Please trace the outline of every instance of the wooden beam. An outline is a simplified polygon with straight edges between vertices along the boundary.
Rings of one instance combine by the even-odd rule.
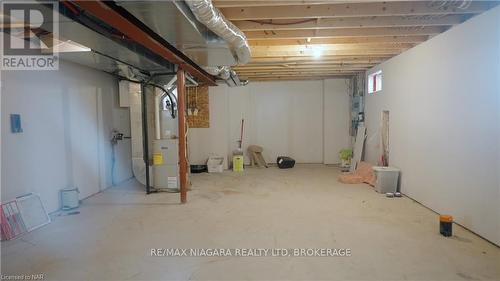
[[[331,75],[344,74],[348,73],[349,74],[365,71],[369,69],[360,69],[358,70],[333,71],[315,72],[271,72],[249,73],[238,73],[239,77],[246,78],[254,77],[275,76],[324,76]]]
[[[290,45],[305,45],[328,44],[360,44],[383,43],[420,43],[428,40],[429,36],[425,35],[418,35],[416,36],[395,36],[351,37],[323,38],[310,38],[310,40],[304,39],[275,39],[253,40],[249,41],[250,46],[267,46]]]
[[[354,67],[370,67],[375,65],[378,63],[333,63],[329,64],[277,64],[273,65],[255,66],[243,66],[232,68],[236,71],[253,71],[263,70],[286,69],[326,69],[331,68]]]
[[[295,20],[282,20],[250,21],[238,21],[232,22],[243,31],[276,30],[290,30],[313,29],[355,28],[370,27],[385,27],[438,26],[447,26],[459,24],[466,20],[469,17],[465,15],[444,15],[439,17],[423,16],[385,16],[363,17],[334,18],[312,19],[307,21],[294,19]]]
[[[288,64],[293,63],[297,64],[306,63],[312,63],[316,64],[336,62],[349,61],[383,61],[393,56],[391,55],[361,55],[341,55],[329,56],[323,55],[320,59],[312,57],[302,56],[285,57],[281,56],[275,57],[270,57],[252,58],[250,62],[246,65],[264,65],[282,63],[280,64],[286,63]]]
[[[277,72],[279,71],[269,72],[245,73],[238,74],[244,77],[259,76],[284,76],[288,75],[295,76],[299,75],[304,76],[319,75],[321,74],[326,75],[344,73],[353,73],[365,71],[367,69],[348,69],[346,70],[337,70],[321,71],[311,72],[313,71],[291,72]]]
[[[281,0],[274,0],[270,1],[264,0],[253,0],[255,1],[247,0],[216,0],[212,2],[217,8],[234,7],[244,7],[267,6],[278,6],[301,5],[327,4],[329,3],[336,2],[331,0],[289,0],[285,1]]]
[[[287,70],[285,69],[280,69],[246,70],[241,70],[235,71],[240,75],[260,75],[264,76],[265,75],[288,74],[300,74],[309,73],[313,74],[322,73],[328,73],[335,72],[333,73],[341,72],[345,72],[362,71],[367,70],[372,68],[374,66],[364,67],[351,67],[347,66],[342,68],[340,67],[335,68],[315,69],[299,69],[291,68]]]
[[[368,49],[364,50],[331,50],[321,51],[320,56],[315,59],[319,60],[324,56],[349,55],[351,56],[360,55],[378,56],[380,55],[387,56],[393,56],[398,54],[404,51],[404,49]],[[315,51],[311,50],[307,51],[281,51],[265,51],[253,52],[252,55],[254,58],[265,57],[299,57],[301,56],[306,57],[315,58]]]
[[[279,6],[302,5],[302,6],[307,5],[330,4],[342,4],[363,3],[398,2],[410,2],[416,0],[387,0],[383,1],[379,0],[358,0],[354,1],[346,0],[343,1],[339,0],[270,0],[272,1],[266,0],[215,0],[212,1],[217,8],[236,7],[256,7]]]
[[[301,38],[305,39],[310,38],[320,38],[343,37],[360,37],[383,36],[394,36],[417,35],[429,35],[438,34],[444,32],[447,28],[434,26],[432,27],[424,27],[420,28],[410,27],[398,27],[376,28],[355,28],[333,29],[305,30],[287,30],[265,31],[249,31],[245,33],[249,40],[261,39],[288,39]]]
[[[325,74],[348,73],[364,71],[370,68],[356,68],[348,69],[350,68],[346,69],[337,69],[319,70],[315,71],[311,70],[307,71],[303,70],[299,71],[267,71],[247,72],[243,72],[239,71],[237,72],[239,76],[246,76],[244,77],[253,76],[265,76],[270,75],[268,76],[279,75],[321,75]]]
[[[185,99],[185,73],[183,69],[179,69],[177,72],[177,99],[178,117],[179,151],[179,171],[180,193],[180,200],[182,204],[187,203],[187,184],[188,180],[187,178],[188,174],[187,165],[187,156],[186,133],[186,125],[185,110],[186,106]]]
[[[287,78],[298,78],[305,79],[303,78],[321,79],[325,79],[326,77],[341,76],[348,76],[355,75],[359,73],[362,73],[362,70],[361,72],[357,72],[331,73],[327,73],[320,75],[321,74],[304,75],[300,74],[294,75],[273,75],[275,76],[267,75],[243,76],[242,77],[242,78],[247,79],[251,81],[256,79],[267,78],[271,79],[272,78],[280,79]]]
[[[334,79],[338,79],[342,78],[347,79],[352,77],[356,73],[351,73],[353,74],[341,74],[337,75],[321,76],[287,76],[267,77],[268,76],[260,77],[252,77],[248,79],[251,83],[254,81],[287,81],[308,80],[315,80]]]
[[[312,61],[286,62],[280,62],[256,64],[248,64],[244,66],[235,67],[234,70],[241,69],[256,69],[270,67],[320,67],[338,65],[370,65],[379,64],[385,60],[366,60],[364,61]]]
[[[329,50],[335,51],[336,50],[375,50],[379,49],[382,50],[397,49],[395,50],[403,49],[407,49],[411,48],[415,45],[411,43],[368,43],[366,44],[336,44],[308,45],[292,45],[270,46],[252,46],[251,49],[252,53],[264,52],[281,51],[304,51],[304,52],[316,50],[328,51]]]
[[[472,1],[466,9],[459,8],[456,2],[451,1],[445,2],[445,5],[440,5],[441,1],[415,1],[409,2],[402,1],[400,2],[357,3],[336,4],[300,5],[259,7],[229,7],[220,9],[226,18],[232,21],[237,20],[279,19],[329,18],[342,17],[386,16],[430,15],[449,14],[481,13],[495,6],[497,4],[490,1]]]

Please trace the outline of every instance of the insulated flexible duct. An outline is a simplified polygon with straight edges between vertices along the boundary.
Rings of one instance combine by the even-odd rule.
[[[230,78],[231,74],[231,68],[228,66],[220,66],[212,67],[206,66],[208,67],[203,67],[205,71],[206,71],[210,74],[218,77],[224,80],[226,80]]]
[[[211,0],[185,0],[186,3],[193,13],[198,21],[199,21],[216,34],[225,40],[229,45],[239,64],[247,64],[250,60],[251,54],[249,45],[245,35],[242,31],[224,17],[218,9],[214,7]]]

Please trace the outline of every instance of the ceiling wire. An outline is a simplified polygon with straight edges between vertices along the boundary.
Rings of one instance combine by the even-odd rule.
[[[299,21],[285,23],[281,22],[273,22],[272,19],[268,21],[256,20],[247,20],[247,21],[256,23],[260,24],[275,25],[292,25],[306,23],[318,20],[315,18],[310,18],[312,19],[308,19]]]

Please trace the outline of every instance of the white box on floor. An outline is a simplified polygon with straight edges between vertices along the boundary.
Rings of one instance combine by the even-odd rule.
[[[390,192],[392,193],[397,192],[398,183],[400,170],[396,168],[392,167],[388,167],[374,166],[373,169],[376,177],[375,190],[380,193],[384,194]]]
[[[207,165],[207,169],[209,173],[222,173],[223,171],[223,164],[224,158],[222,157],[212,156],[208,158]]]

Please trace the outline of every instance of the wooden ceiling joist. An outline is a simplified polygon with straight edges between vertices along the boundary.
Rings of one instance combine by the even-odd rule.
[[[247,79],[253,80],[257,78],[273,78],[278,79],[286,77],[328,77],[339,76],[354,75],[360,72],[358,71],[359,72],[353,71],[351,72],[343,72],[327,73],[317,74],[319,73],[301,74],[291,74],[269,75],[262,74],[256,75],[241,75],[242,78]]]
[[[323,0],[265,0],[214,0],[212,1],[218,8],[237,7],[258,7],[275,6],[308,5],[331,4],[348,4],[357,2],[358,3],[366,3],[389,2],[408,2],[413,0],[387,0],[383,1],[379,0]]]
[[[289,19],[324,18],[347,17],[395,16],[403,16],[453,14],[480,13],[492,8],[495,4],[490,1],[472,1],[466,9],[462,9],[458,5],[454,5],[455,1],[449,1],[447,5],[439,5],[439,1],[401,1],[399,2],[350,3],[340,4],[297,5],[281,6],[232,7],[222,8],[220,9],[226,18],[232,21],[241,20]],[[273,3],[272,0],[267,2]]]
[[[304,39],[275,39],[253,40],[249,41],[250,46],[269,46],[292,45],[305,45],[328,44],[359,44],[382,43],[420,43],[425,41],[430,37],[426,35],[417,35],[415,36],[378,36],[368,37],[347,37],[325,38],[310,38],[310,40]]]
[[[270,46],[251,46],[251,51],[256,53],[260,52],[277,51],[303,51],[320,50],[324,51],[333,50],[384,50],[403,49],[411,48],[415,45],[411,43],[368,43],[366,44],[333,44],[311,45],[292,45]]]
[[[276,30],[290,30],[313,29],[355,28],[370,27],[406,27],[417,26],[421,27],[426,26],[448,26],[458,24],[466,20],[470,15],[443,15],[439,17],[421,16],[388,16],[358,17],[313,19],[305,21],[299,19],[289,20],[273,20],[259,21],[255,20],[239,21],[235,21],[234,24],[243,31]]]
[[[383,61],[390,57],[390,55],[350,55],[339,55],[335,56],[323,56],[319,59],[314,57],[309,57],[305,56],[297,57],[296,56],[290,57],[261,57],[263,58],[252,57],[252,59],[248,65],[260,65],[267,64],[265,65],[273,64],[294,63],[298,64],[305,63],[312,63],[316,64],[325,63],[335,62],[350,61]]]
[[[377,56],[381,55],[388,56],[393,56],[401,53],[405,49],[368,49],[366,50],[327,50],[321,52],[321,57],[325,56],[348,55],[362,55]],[[315,58],[315,51],[311,50],[312,51],[271,51],[253,52],[252,56],[256,58],[263,57],[309,57],[313,59]]]
[[[362,72],[423,42],[455,25],[460,24],[474,16],[498,5],[500,1],[438,1],[352,0],[214,0],[215,6],[230,20],[245,33],[252,51],[251,61],[246,66],[238,66],[234,68],[243,79],[266,81],[277,80],[305,80],[344,77]]]
[[[319,38],[346,37],[360,37],[383,36],[394,36],[417,35],[432,35],[444,32],[448,28],[440,26],[433,26],[429,27],[396,27],[374,28],[355,28],[333,29],[303,30],[287,30],[265,31],[252,31],[244,32],[249,40],[261,39],[291,39],[298,38],[296,39]]]
[[[351,73],[353,74],[344,74],[325,76],[283,76],[269,77],[265,76],[257,77],[246,77],[248,78],[245,78],[250,80],[250,82],[255,81],[296,81],[301,80],[299,81],[308,80],[321,80],[325,79],[342,78],[347,79],[351,77],[356,73]]]
[[[279,73],[290,74],[299,74],[297,73],[306,74],[311,74],[319,72],[324,73],[330,73],[349,72],[353,72],[365,70],[367,69],[364,67],[345,67],[346,68],[323,69],[325,70],[317,69],[296,69],[292,68],[288,69],[274,70],[252,71],[242,71],[242,73],[246,73],[248,75],[256,75],[264,73],[267,75],[275,74]]]
[[[327,69],[299,69],[295,68],[270,70],[242,70],[239,72],[244,73],[248,74],[247,75],[263,73],[270,75],[278,73],[287,73],[294,74],[298,73],[307,74],[309,73],[324,72],[322,73],[329,72],[335,73],[340,72],[349,72],[365,70],[367,68],[365,67],[352,67],[346,66],[348,67],[339,67]]]
[[[298,5],[302,5],[327,4],[331,4],[332,2],[339,3],[342,1],[330,0],[274,0],[270,1],[264,0],[215,0],[211,1],[219,8],[236,7],[243,7],[266,6],[281,6]],[[367,0],[370,1],[375,1],[373,0]]]
[[[292,62],[291,63],[283,62],[264,63],[256,64],[249,64],[244,66],[234,67],[235,70],[244,69],[260,69],[271,68],[294,67],[298,67],[296,68],[305,67],[319,67],[319,68],[328,66],[339,65],[372,65],[379,64],[385,60],[381,59],[379,60],[353,61],[322,61],[316,62],[312,61]]]
[[[329,64],[299,64],[301,65],[293,64],[270,65],[260,66],[245,66],[235,67],[234,69],[238,71],[255,70],[278,69],[321,69],[332,68],[336,67],[339,68],[352,66],[359,67],[370,67],[376,64],[374,63],[331,63]]]

